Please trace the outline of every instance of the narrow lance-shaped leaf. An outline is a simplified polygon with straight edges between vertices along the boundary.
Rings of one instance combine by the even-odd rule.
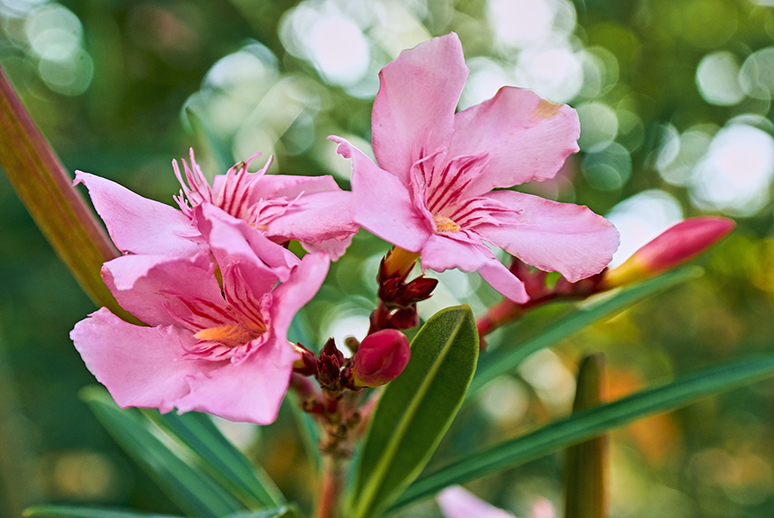
[[[628,286],[597,296],[593,299],[579,304],[577,308],[541,328],[540,332],[523,340],[519,337],[507,338],[511,343],[503,343],[500,347],[482,355],[480,365],[472,382],[469,392],[470,397],[484,385],[496,377],[514,369],[531,354],[543,348],[548,347],[568,337],[593,323],[609,316],[650,296],[682,282],[700,276],[704,270],[697,267],[686,267],[661,276]]]
[[[401,375],[387,385],[370,421],[349,501],[350,512],[345,515],[354,518],[374,518],[380,515],[420,473],[437,447],[461,405],[475,368],[478,351],[478,336],[471,310],[466,306],[443,309],[427,321],[413,341],[410,362]]]
[[[256,512],[254,511],[243,511],[228,515],[223,518],[300,518],[301,515],[295,506],[282,506],[275,508]]]
[[[572,444],[623,426],[639,418],[685,406],[701,398],[754,382],[774,375],[774,355],[766,355],[726,364],[699,372],[663,386],[642,391],[623,399],[581,412],[563,420],[548,425],[524,436],[505,442],[483,451],[475,452],[445,467],[419,478],[405,491],[391,509],[397,509],[417,500],[431,496],[448,485],[459,484],[525,463]]]
[[[26,509],[22,516],[27,517],[58,518],[183,518],[182,516],[172,515],[151,514],[140,512],[108,508],[44,505],[39,506],[34,506]]]
[[[232,444],[226,439],[206,415],[196,412],[191,412],[181,415],[170,413],[162,415],[156,410],[146,410],[145,415],[171,434],[172,438],[178,440],[190,448],[196,462],[249,508],[256,509],[275,507],[285,504],[285,498],[267,473],[259,466],[253,466],[247,458]]]
[[[72,186],[72,180],[65,171],[60,161],[30,117],[0,66],[0,162],[15,190],[40,229],[61,259],[70,270],[87,295],[98,305],[104,306],[123,319],[133,323],[140,323],[135,318],[120,307],[101,279],[100,272],[103,263],[119,255],[89,208]]]
[[[607,503],[606,484],[608,435],[601,435],[568,448],[565,457],[564,473],[565,495],[565,518],[605,518],[607,514]],[[604,355],[600,353],[583,358],[579,366],[576,393],[573,408],[573,414],[596,407],[601,403],[604,388]]]
[[[145,425],[146,421],[137,409],[121,409],[116,406],[104,388],[92,385],[81,390],[81,397],[91,408],[97,417],[123,449],[152,477],[163,491],[185,512],[193,516],[205,518],[217,518],[244,509],[237,500],[201,471],[189,465],[177,456],[155,436],[151,432]]]

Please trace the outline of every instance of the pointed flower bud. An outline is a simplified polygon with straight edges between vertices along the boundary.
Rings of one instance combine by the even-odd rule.
[[[297,343],[293,346],[296,352],[301,354],[301,358],[295,361],[293,365],[295,372],[304,376],[311,376],[317,372],[317,359],[315,353],[299,343]]]
[[[354,357],[352,372],[355,385],[361,387],[374,387],[386,384],[394,379],[404,370],[410,359],[410,348],[407,338],[400,332],[394,329],[385,329],[367,336],[361,343],[357,353]]]
[[[317,378],[321,386],[326,387],[333,387],[338,383],[341,377],[340,370],[344,363],[344,356],[338,349],[335,344],[335,340],[331,337],[320,352],[317,362]]]
[[[735,226],[735,222],[726,218],[716,217],[699,217],[685,220],[671,227],[635,252],[625,263],[605,273],[604,287],[608,289],[623,285],[657,275],[673,268],[699,255],[731,232]]]
[[[408,302],[419,302],[428,299],[431,295],[438,283],[437,279],[420,276],[410,282],[406,287],[404,296]]]

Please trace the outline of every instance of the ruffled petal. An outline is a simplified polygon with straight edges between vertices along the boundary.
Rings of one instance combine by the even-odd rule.
[[[546,271],[557,271],[572,282],[598,273],[607,266],[619,244],[619,233],[611,223],[584,206],[556,202],[531,195],[510,191],[497,191],[484,196],[500,202],[512,209],[511,213],[498,213],[492,216],[500,222],[499,226],[488,224],[478,226],[474,229],[490,242],[531,265]]]
[[[268,237],[290,239],[312,244],[320,244],[327,241],[334,240],[333,249],[341,249],[337,244],[351,237],[360,228],[353,220],[351,209],[351,193],[346,191],[331,191],[305,194],[280,216],[267,225],[265,230]],[[321,247],[322,251],[328,247]]]
[[[250,422],[263,425],[269,424],[275,420],[282,400],[288,388],[294,362],[298,355],[287,340],[280,340],[275,337],[259,347],[243,360],[237,363],[227,363],[214,370],[199,373],[188,379],[191,390],[189,394],[177,401],[176,406],[180,412],[197,411],[210,413],[233,421]]]
[[[189,386],[186,379],[193,375],[211,370],[214,366],[212,362],[183,359],[185,349],[196,341],[189,333],[176,327],[142,327],[129,324],[115,316],[104,307],[75,325],[70,336],[88,368],[100,383],[105,385],[118,405],[122,407],[134,406],[159,409],[163,412],[169,412],[176,405],[178,400],[189,393]]]
[[[474,238],[468,237],[468,242],[454,239],[441,235],[435,235],[428,240],[421,253],[421,261],[423,269],[429,268],[440,272],[447,269],[456,268],[466,272],[478,271],[489,284],[504,296],[518,303],[523,303],[529,300],[523,283],[495,258],[489,249],[481,243],[476,243]]]
[[[281,339],[285,338],[289,326],[296,312],[303,306],[311,300],[320,288],[328,272],[330,260],[326,253],[316,252],[304,256],[299,266],[294,269],[289,279],[278,286],[273,292],[272,315],[271,324],[275,334]]]
[[[260,198],[266,199],[278,197],[286,197],[290,199],[294,198],[302,193],[306,195],[313,193],[329,191],[342,191],[332,176],[328,175],[320,176],[307,176],[266,174],[260,181],[252,193],[251,201],[254,203]]]
[[[489,157],[489,163],[484,173],[468,187],[469,196],[473,196],[488,192],[496,187],[509,187],[527,182],[534,179],[545,180],[554,177],[569,155],[578,151],[577,140],[580,134],[579,120],[575,110],[566,105],[555,104],[542,99],[531,90],[503,86],[493,98],[456,114],[454,126],[455,132],[449,150],[449,157],[486,153]]]
[[[333,262],[343,256],[352,241],[352,235],[342,240],[334,239],[330,239],[317,243],[301,242],[305,250],[310,253],[321,251],[327,254]]]
[[[170,294],[190,299],[199,299],[223,305],[223,298],[214,271],[214,265],[210,263],[208,253],[201,253],[193,258],[178,258],[167,256],[129,255],[114,259],[104,264],[102,270],[103,279],[121,306],[148,325],[154,326],[174,324],[178,322],[169,313],[166,308]]]
[[[380,73],[380,87],[374,102],[372,117],[373,151],[380,167],[398,176],[406,182],[411,166],[425,154],[433,152],[439,147],[447,145],[453,133],[454,115],[469,69],[465,64],[460,40],[454,32],[423,43],[412,49],[403,51],[399,57],[384,67]]]
[[[328,137],[338,143],[337,152],[344,157],[352,159],[353,164],[352,183],[352,211],[355,222],[385,240],[397,246],[416,253],[422,248],[432,232],[424,215],[413,204],[407,188],[399,179],[376,166],[370,159],[344,139],[337,137]]]
[[[197,238],[198,233],[186,216],[179,211],[168,205],[144,198],[114,182],[82,171],[76,171],[75,184],[82,183],[87,186],[94,207],[105,223],[112,240],[121,251],[140,254],[155,254],[179,256],[191,256],[207,247]]]
[[[437,501],[445,518],[514,518],[514,516],[500,509],[495,507],[480,499],[460,486],[450,486],[439,493],[437,497]]]
[[[268,293],[278,281],[286,280],[292,267],[298,264],[298,259],[285,248],[273,242],[261,233],[251,227],[244,221],[233,217],[213,205],[206,203],[195,208],[194,221],[211,249],[219,265],[223,267],[236,262],[242,263],[242,272],[246,275],[245,279],[249,284],[254,293]]]

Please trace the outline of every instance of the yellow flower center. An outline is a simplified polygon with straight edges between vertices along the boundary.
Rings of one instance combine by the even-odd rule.
[[[435,215],[433,218],[436,226],[436,232],[454,232],[459,231],[461,227],[451,219],[447,217],[439,215]]]
[[[246,344],[262,335],[266,330],[266,326],[261,322],[251,322],[249,325],[245,323],[231,323],[216,327],[209,328],[201,330],[194,335],[196,339],[217,342],[227,347],[234,348]]]

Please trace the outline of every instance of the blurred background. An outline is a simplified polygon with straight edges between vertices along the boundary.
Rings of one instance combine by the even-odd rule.
[[[705,276],[668,291],[527,360],[519,371],[490,383],[462,412],[434,462],[523,433],[570,411],[577,360],[584,352],[606,352],[612,398],[719,361],[770,350],[774,344],[774,248],[771,182],[774,171],[774,125],[770,119],[774,85],[774,0],[468,0],[157,1],[0,0],[0,61],[32,115],[70,170],[80,169],[116,180],[142,195],[169,203],[178,189],[169,161],[192,148],[210,176],[259,151],[276,157],[270,173],[333,175],[343,188],[349,188],[350,162],[336,156],[328,134],[343,135],[362,149],[369,149],[371,104],[378,87],[377,72],[403,49],[453,30],[459,34],[471,73],[459,104],[462,109],[491,97],[501,85],[528,86],[547,98],[575,106],[582,122],[581,149],[554,180],[522,186],[523,190],[561,201],[583,204],[613,220],[623,236],[616,265],[644,243],[683,217],[712,214],[736,218],[737,231],[696,262],[706,269]],[[32,502],[92,503],[174,513],[178,510],[120,450],[78,398],[78,389],[94,382],[67,337],[73,324],[95,309],[45,242],[4,176],[0,177],[0,516],[15,517]],[[774,515],[774,382],[764,382],[641,422],[611,436],[612,517],[769,517]],[[329,336],[364,335],[376,298],[375,268],[389,246],[362,230],[303,316],[313,348]],[[217,422],[248,455],[264,464],[288,497],[308,507],[313,499],[309,465],[286,408],[275,425],[266,428]],[[469,486],[475,493],[523,518],[561,506],[561,455],[553,455]],[[437,294],[420,309],[424,318],[450,304],[469,303],[478,315],[499,298],[478,276],[444,272]],[[440,516],[433,501],[406,510],[402,516]]]

